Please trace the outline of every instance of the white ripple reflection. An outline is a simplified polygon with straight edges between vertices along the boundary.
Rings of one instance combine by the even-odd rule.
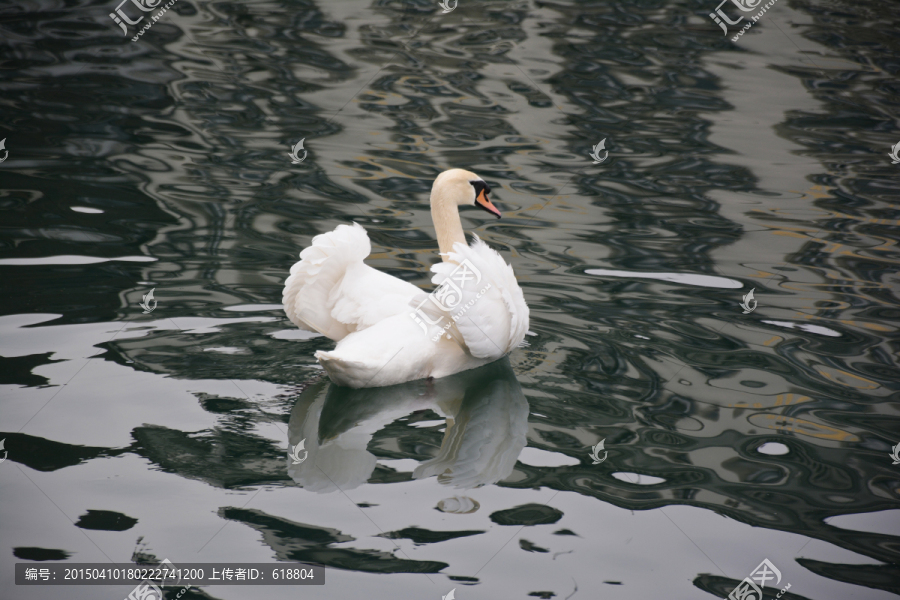
[[[729,289],[739,289],[744,287],[743,283],[732,279],[715,276],[686,273],[651,273],[601,269],[589,269],[584,272],[588,274],[609,277],[636,278],[646,278],[675,283],[706,287]]]

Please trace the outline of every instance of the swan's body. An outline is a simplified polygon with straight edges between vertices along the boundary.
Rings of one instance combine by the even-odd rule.
[[[483,365],[503,357],[522,342],[528,327],[528,308],[511,268],[498,254],[477,238],[467,247],[458,212],[459,205],[477,205],[498,217],[500,213],[487,198],[488,186],[474,173],[455,168],[437,176],[431,194],[431,209],[443,262],[432,266],[434,284],[453,284],[462,300],[448,309],[452,302],[435,303],[418,287],[363,264],[372,249],[366,231],[358,224],[338,226],[334,231],[314,237],[312,246],[304,249],[285,283],[283,298],[285,311],[290,320],[301,329],[318,332],[338,342],[334,351],[318,351],[315,356],[336,384],[355,388],[387,386],[428,377],[440,378]]]

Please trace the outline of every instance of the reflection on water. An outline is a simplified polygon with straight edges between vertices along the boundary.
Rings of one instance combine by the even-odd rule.
[[[124,38],[105,5],[34,2],[0,6],[5,161],[0,166],[0,274],[8,287],[0,302],[0,434],[9,456],[0,466],[1,573],[16,560],[129,560],[138,536],[172,562],[303,560],[332,567],[323,598],[439,597],[459,584],[458,597],[563,597],[611,598],[725,596],[764,556],[780,567],[797,598],[876,597],[898,593],[900,470],[888,456],[898,434],[899,172],[886,153],[900,140],[896,27],[882,2],[778,3],[734,46],[707,16],[716,3],[462,3],[446,15],[435,2],[179,2],[136,43]],[[433,176],[447,167],[469,168],[489,181],[503,220],[464,212],[464,224],[512,263],[531,310],[531,345],[480,372],[382,390],[343,391],[323,381],[312,355],[332,343],[294,330],[278,305],[287,271],[313,236],[354,220],[368,229],[374,250],[368,264],[427,289],[436,248],[427,199]],[[309,455],[300,465],[284,457],[303,439]],[[593,466],[589,450],[604,438],[608,460]],[[138,303],[154,287],[158,308],[144,316]],[[609,156],[595,166],[588,152],[604,138]],[[744,316],[738,303],[752,288],[759,307]],[[209,588],[193,597],[235,598],[228,588]],[[71,598],[97,600],[93,587],[70,587]],[[301,138],[308,156],[298,165],[287,154]],[[2,597],[33,597],[4,579]],[[265,591],[277,599],[295,593],[287,588]]]
[[[391,423],[430,410],[444,419],[445,432],[435,456],[417,466],[412,475],[415,480],[435,476],[441,484],[467,489],[498,482],[510,475],[521,451],[526,445],[528,405],[508,360],[502,359],[484,367],[435,380],[421,380],[388,387],[355,390],[321,382],[301,394],[291,413],[288,436],[292,447],[304,440],[309,457],[297,465],[289,458],[288,475],[306,489],[320,493],[353,489],[368,481],[376,467],[376,456],[367,450],[375,434]]]

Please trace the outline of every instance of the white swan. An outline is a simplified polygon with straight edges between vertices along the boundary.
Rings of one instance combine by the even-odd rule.
[[[433,266],[432,282],[440,285],[430,297],[414,285],[365,265],[363,260],[372,252],[366,231],[358,224],[338,226],[334,231],[316,236],[292,267],[283,292],[284,309],[289,319],[300,329],[319,332],[339,343],[333,351],[318,351],[315,355],[334,383],[352,388],[381,387],[429,377],[443,377],[497,360],[519,345],[527,332],[529,311],[513,272],[498,253],[477,238],[467,247],[457,206],[477,206],[500,218],[500,212],[487,197],[491,189],[478,175],[461,169],[451,169],[438,175],[431,191],[431,211],[443,262]]]

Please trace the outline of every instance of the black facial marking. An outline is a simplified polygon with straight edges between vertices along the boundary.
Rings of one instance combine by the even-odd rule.
[[[475,180],[470,182],[473,187],[474,187],[475,191],[476,199],[482,190],[484,191],[486,195],[490,193],[490,187],[483,181],[479,180]]]

